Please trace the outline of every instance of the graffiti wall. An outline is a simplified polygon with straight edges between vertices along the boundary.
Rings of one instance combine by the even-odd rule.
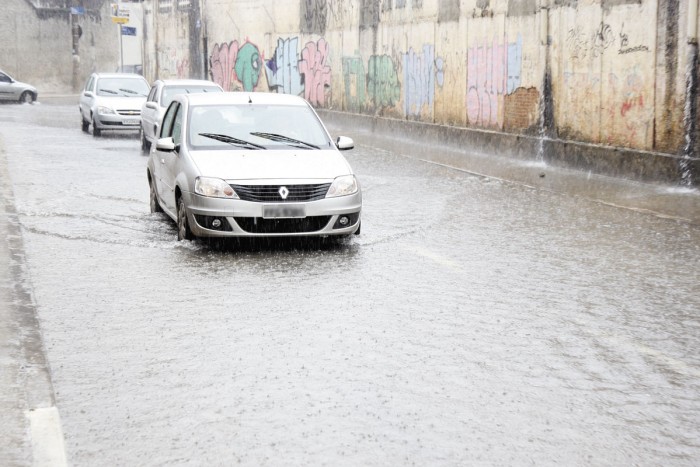
[[[227,90],[264,91],[301,95],[316,107],[512,133],[540,134],[545,124],[544,110],[549,104],[552,116],[546,129],[550,136],[650,150],[658,144],[655,129],[660,113],[659,90],[670,96],[666,102],[683,102],[682,86],[659,85],[669,76],[659,76],[657,35],[656,3],[649,0],[603,4],[601,0],[586,2],[558,2],[547,10],[518,6],[506,0],[463,2],[385,0],[381,2],[354,0],[339,2],[323,0],[285,2],[232,0],[225,5],[208,5],[205,17],[208,34],[207,75]],[[180,75],[182,58],[164,49],[161,61]],[[678,60],[664,66],[682,69]],[[675,47],[669,39],[662,47]]]

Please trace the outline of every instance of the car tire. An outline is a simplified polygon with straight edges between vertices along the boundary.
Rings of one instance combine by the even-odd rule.
[[[21,103],[28,103],[30,104],[34,102],[34,96],[31,92],[27,91],[24,91],[21,95],[19,101]]]
[[[101,135],[101,130],[97,128],[96,122],[94,118],[93,119],[92,123],[93,131],[93,136],[96,137],[100,137]]]
[[[87,133],[89,129],[90,123],[89,121],[85,120],[81,113],[81,127],[82,131]]]
[[[354,235],[360,235],[361,231],[361,220],[360,222],[357,229],[354,233]]]
[[[141,148],[142,152],[147,153],[149,152],[151,144],[145,137],[145,133],[142,128],[141,133]]]
[[[149,179],[150,195],[150,213],[162,213],[163,210],[159,203],[156,190],[155,182]]]
[[[185,240],[192,240],[194,236],[191,231],[188,223],[186,209],[185,204],[181,196],[177,201],[177,225],[178,241]]]

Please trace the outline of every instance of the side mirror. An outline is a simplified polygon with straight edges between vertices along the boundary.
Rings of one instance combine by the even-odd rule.
[[[162,138],[157,140],[156,146],[156,150],[166,152],[172,152],[176,150],[176,146],[171,136],[166,138]]]
[[[340,150],[349,150],[354,148],[354,142],[351,138],[343,136],[339,136],[336,141],[336,147]]]
[[[151,101],[146,103],[146,107],[150,109],[157,110],[158,107],[156,103]]]
[[[86,91],[82,94],[86,97],[90,98],[94,97],[94,93],[90,91]]]

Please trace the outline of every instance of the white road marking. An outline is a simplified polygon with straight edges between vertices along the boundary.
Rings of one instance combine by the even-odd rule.
[[[458,271],[462,269],[462,266],[457,262],[449,258],[440,255],[426,248],[416,245],[406,246],[407,250],[414,253],[429,259],[442,266],[444,266],[450,269]]]
[[[30,422],[33,458],[33,467],[64,467],[68,466],[65,452],[64,439],[62,431],[59,413],[56,407],[49,407],[45,408],[39,408],[27,411],[27,416]]]

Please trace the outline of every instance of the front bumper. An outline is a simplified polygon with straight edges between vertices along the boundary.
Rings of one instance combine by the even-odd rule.
[[[206,197],[191,193],[183,193],[185,203],[187,207],[190,229],[195,236],[206,237],[276,237],[350,235],[359,228],[362,203],[361,192],[352,195],[298,203],[288,203],[296,206],[303,206],[306,217],[286,219],[263,219],[263,206],[270,205],[285,207],[287,203],[266,203]],[[211,222],[215,219],[219,219],[221,226],[214,229]],[[343,224],[343,216],[348,221]]]
[[[97,114],[95,118],[95,122],[98,129],[103,130],[141,130],[141,120],[140,116],[127,116],[108,114]]]

